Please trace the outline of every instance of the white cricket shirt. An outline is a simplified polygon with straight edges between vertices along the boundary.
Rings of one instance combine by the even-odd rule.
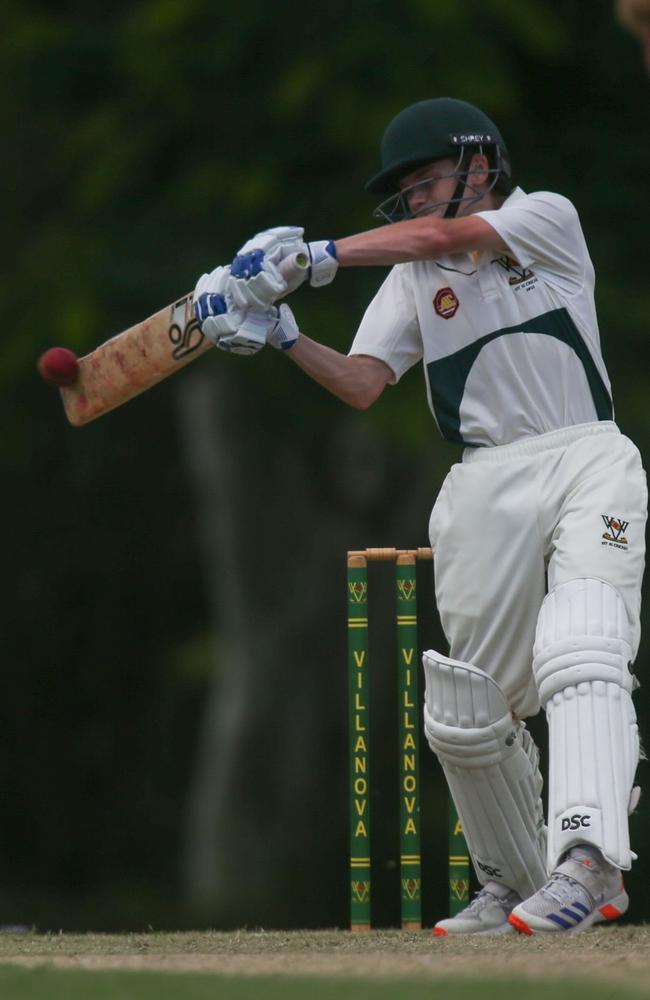
[[[433,261],[420,261],[394,266],[364,315],[349,353],[378,357],[392,369],[395,383],[415,362],[423,361],[429,404],[443,437],[472,447],[498,445],[572,425],[613,418],[611,388],[602,357],[594,300],[594,272],[575,207],[566,197],[550,192],[527,194],[517,187],[498,210],[476,213],[494,228],[510,252],[459,253]]]

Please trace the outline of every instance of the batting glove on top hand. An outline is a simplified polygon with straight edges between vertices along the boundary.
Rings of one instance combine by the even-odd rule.
[[[241,309],[251,308],[265,309],[278,298],[294,290],[307,278],[312,287],[318,287],[328,284],[334,279],[338,266],[334,241],[317,241],[305,244],[302,239],[303,230],[299,227],[279,227],[256,235],[243,246],[232,262],[228,288],[234,304]],[[310,266],[304,271],[297,271],[288,283],[280,272],[280,263],[292,254],[302,254],[308,258]]]
[[[235,305],[239,308],[267,309],[279,297],[289,291],[289,286],[282,276],[278,267],[279,262],[291,254],[304,249],[303,228],[289,226],[270,229],[258,234],[244,244],[232,262],[229,290]],[[301,276],[300,281],[305,279]]]
[[[260,232],[242,246],[238,252],[236,259],[240,256],[248,254],[254,251],[262,251],[266,259],[276,264],[289,255],[304,248],[303,235],[304,231],[302,227],[292,226],[276,227]]]

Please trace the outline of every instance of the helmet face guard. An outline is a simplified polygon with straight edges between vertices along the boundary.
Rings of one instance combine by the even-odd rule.
[[[433,178],[424,178],[396,192],[380,203],[373,212],[373,217],[389,223],[401,221],[435,213],[439,208],[444,208],[442,218],[454,218],[462,204],[473,204],[493,189],[502,174],[510,175],[509,161],[502,155],[501,147],[497,138],[488,134],[475,134],[469,135],[461,133],[449,135],[450,156],[454,149],[458,149],[458,157],[452,172],[435,177],[435,182],[452,177],[458,180],[451,199],[424,205],[415,212],[411,211],[409,204],[409,197],[416,189],[432,184]],[[473,156],[478,153],[485,153],[484,146],[494,149],[495,155],[495,166],[476,170],[469,169]],[[469,180],[475,174],[488,175],[490,179],[489,187],[479,191]],[[412,171],[406,170],[406,175]]]

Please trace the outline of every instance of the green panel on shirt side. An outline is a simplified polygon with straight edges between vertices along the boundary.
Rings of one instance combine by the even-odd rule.
[[[597,369],[589,350],[567,310],[563,307],[548,312],[515,326],[499,329],[480,338],[456,352],[426,366],[434,412],[442,434],[448,440],[461,444],[472,444],[463,439],[460,432],[460,408],[469,374],[482,348],[491,341],[509,334],[531,333],[551,336],[571,347],[583,365],[596,411],[599,420],[612,420],[613,410],[611,397]]]

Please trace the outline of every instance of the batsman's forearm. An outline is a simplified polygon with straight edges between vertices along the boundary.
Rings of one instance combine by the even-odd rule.
[[[428,217],[427,218],[408,220],[384,226],[335,241],[336,256],[340,267],[382,265],[390,265],[423,259],[434,259],[445,252],[446,238],[444,220]]]
[[[420,260],[435,260],[447,254],[475,250],[494,250],[500,252],[507,250],[499,235],[489,223],[475,213],[462,218],[442,219],[431,215],[387,225],[335,241],[335,247],[338,264],[343,267],[378,265],[391,265]]]
[[[293,348],[287,352],[289,357],[311,378],[330,392],[349,405],[359,409],[366,409],[375,401],[392,378],[392,372],[389,367],[377,359],[365,356],[354,355],[350,356],[342,354],[301,334]]]

